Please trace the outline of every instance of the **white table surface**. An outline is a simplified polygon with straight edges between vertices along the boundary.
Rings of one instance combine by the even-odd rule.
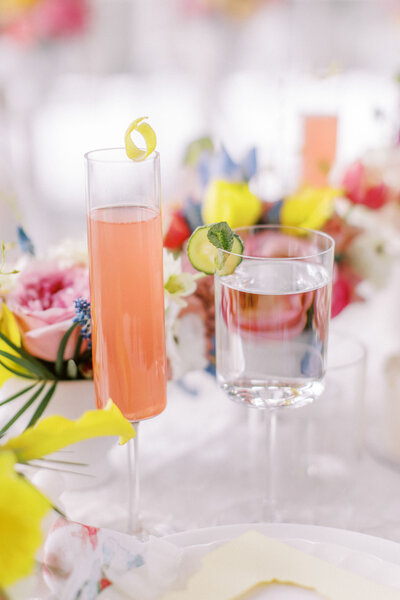
[[[214,379],[206,373],[192,373],[185,381],[199,393],[193,397],[176,384],[169,384],[169,405],[162,415],[141,424],[140,434],[142,507],[145,517],[147,512],[156,515],[156,519],[166,527],[159,532],[171,533],[197,528],[259,520],[264,479],[266,472],[262,415],[257,411],[234,404],[218,389]],[[288,439],[284,424],[279,423],[277,434],[276,468],[277,510],[268,520],[315,524],[349,529],[400,541],[400,472],[377,461],[367,451],[358,463],[352,465],[345,477],[318,481],[307,476],[301,456],[302,448],[301,439]],[[124,531],[127,500],[126,448],[115,445],[109,453],[110,464],[109,477],[98,485],[88,489],[65,491],[60,498],[70,519],[96,526],[106,526]],[[289,442],[294,450],[281,471],[279,453]],[[293,473],[291,469],[295,471],[297,488],[291,487]]]

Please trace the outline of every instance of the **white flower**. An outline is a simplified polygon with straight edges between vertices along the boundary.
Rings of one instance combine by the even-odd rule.
[[[166,342],[167,354],[171,366],[173,379],[179,379],[186,373],[190,371],[204,369],[208,363],[207,357],[206,336],[205,326],[202,318],[198,315],[194,313],[188,313],[175,320],[171,327],[167,327],[166,336]]]
[[[196,280],[203,275],[186,272],[182,272],[181,258],[164,249],[164,279],[165,301],[166,345],[168,359],[171,366],[173,379],[178,379],[191,370],[203,369],[207,366],[206,331],[203,319],[199,314],[189,313],[180,316],[181,310],[186,304],[184,298],[194,293],[196,289]]]
[[[352,267],[364,278],[371,282],[376,289],[382,288],[386,283],[389,277],[393,261],[393,258],[387,250],[386,239],[378,233],[370,231],[358,235],[353,242],[347,252]]]
[[[187,272],[182,272],[181,257],[174,257],[173,254],[164,249],[164,286],[166,301],[166,309],[168,305],[168,298],[183,307],[186,303],[183,298],[192,294],[196,289],[196,280],[203,275],[199,274],[194,274]]]

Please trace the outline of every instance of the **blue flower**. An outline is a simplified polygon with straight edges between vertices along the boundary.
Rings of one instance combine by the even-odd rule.
[[[88,348],[91,349],[91,308],[90,301],[86,300],[79,296],[74,302],[75,306],[75,316],[72,321],[80,326],[82,338],[88,340]]]
[[[234,162],[224,147],[222,146],[220,150],[212,152],[204,152],[200,157],[197,166],[201,182],[205,189],[213,179],[221,179],[231,182],[247,182],[257,173],[257,152],[255,148],[250,149],[240,163]]]
[[[28,253],[32,256],[36,255],[35,254],[34,246],[32,241],[27,235],[25,231],[21,225],[18,225],[17,230],[18,242],[23,253]]]

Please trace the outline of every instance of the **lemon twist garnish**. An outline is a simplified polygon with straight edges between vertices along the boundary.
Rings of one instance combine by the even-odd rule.
[[[138,162],[142,161],[148,157],[154,150],[157,143],[156,134],[150,125],[143,121],[146,117],[141,117],[132,122],[125,133],[125,147],[127,156],[132,160]],[[143,138],[146,145],[145,149],[140,148],[132,141],[131,134],[133,131],[137,131]]]

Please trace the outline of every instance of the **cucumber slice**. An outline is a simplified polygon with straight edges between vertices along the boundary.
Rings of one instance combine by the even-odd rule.
[[[189,239],[187,250],[188,257],[193,267],[198,270],[208,275],[212,275],[216,273],[222,276],[232,274],[242,260],[242,255],[244,248],[242,240],[237,234],[233,233],[233,244],[230,253],[225,252],[212,244],[208,238],[208,233],[213,225],[208,225],[199,227],[194,231]]]

